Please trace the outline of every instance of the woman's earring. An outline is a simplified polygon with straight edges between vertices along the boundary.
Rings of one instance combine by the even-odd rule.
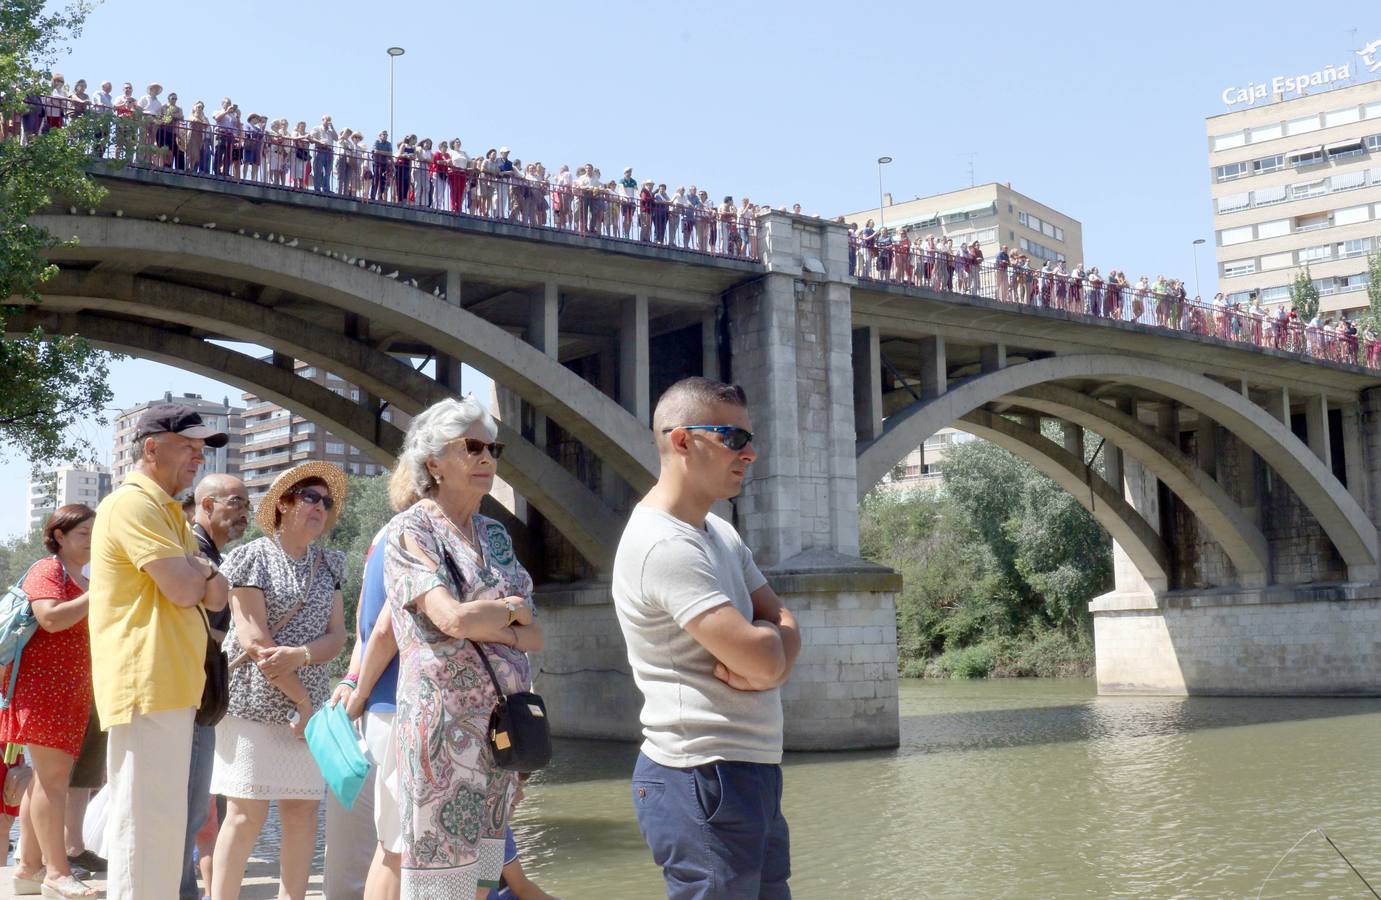
[[[438,485],[443,481],[443,475],[437,474],[433,476]]]

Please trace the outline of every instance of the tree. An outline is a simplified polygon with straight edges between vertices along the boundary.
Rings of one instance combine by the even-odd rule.
[[[0,543],[0,591],[4,590],[17,582],[32,564],[49,554],[43,544],[41,529],[35,528],[26,534],[13,537]]]
[[[1307,323],[1318,314],[1320,306],[1318,289],[1313,281],[1309,266],[1307,264],[1303,270],[1297,271],[1289,290],[1291,303],[1298,312],[1302,322]]]
[[[1368,275],[1367,294],[1369,307],[1366,325],[1375,332],[1381,335],[1381,250],[1368,255]]]
[[[80,420],[105,424],[104,410],[113,398],[107,384],[109,356],[77,336],[52,337],[39,331],[11,338],[6,323],[14,307],[0,307],[0,403],[0,441],[20,449],[35,466],[67,460],[91,459],[95,453],[86,439],[65,434],[69,425]],[[12,137],[0,142],[0,301],[11,298],[38,303],[41,286],[58,272],[44,254],[65,242],[44,229],[29,225],[31,216],[58,203],[94,208],[105,194],[87,173],[99,133],[114,127],[112,117],[92,114],[22,142]],[[26,109],[25,98],[42,93],[53,64],[68,41],[78,36],[91,7],[82,1],[57,12],[45,13],[43,0],[0,0],[0,115],[11,121]]]

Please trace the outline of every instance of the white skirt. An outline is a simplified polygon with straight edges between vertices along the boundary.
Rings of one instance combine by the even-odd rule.
[[[325,792],[324,779],[304,740],[299,740],[287,724],[266,724],[228,715],[216,727],[215,760],[211,783],[211,793],[236,798],[258,800],[322,800]]]

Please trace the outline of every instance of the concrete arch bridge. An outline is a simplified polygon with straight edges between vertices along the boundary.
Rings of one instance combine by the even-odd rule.
[[[1076,496],[1115,538],[1116,588],[1093,603],[1100,690],[1112,692],[1326,694],[1381,693],[1381,570],[1377,532],[1381,487],[1381,377],[1360,368],[1119,321],[851,278],[843,227],[779,212],[758,219],[759,262],[166,172],[132,169],[99,175],[110,195],[95,213],[52,210],[34,222],[75,243],[51,252],[59,270],[40,303],[11,317],[10,329],[84,334],[97,344],[212,375],[286,406],[389,463],[402,434],[379,414],[386,405],[412,414],[456,390],[461,362],[496,380],[506,453],[500,473],[516,493],[509,512],[525,560],[538,578],[550,639],[537,667],[560,733],[606,737],[635,735],[637,702],[604,581],[627,509],[656,477],[649,413],[661,391],[685,374],[708,374],[741,382],[751,397],[760,458],[742,496],[727,510],[805,626],[807,647],[784,694],[791,748],[887,746],[897,743],[895,574],[858,559],[858,501],[908,453],[950,424],[995,442],[1032,463]],[[360,386],[358,403],[293,374],[300,359]],[[266,361],[223,347],[214,340],[256,343],[274,352]],[[1085,464],[1085,436],[1103,440],[1101,473]],[[1043,418],[1062,423],[1060,443],[1040,434]]]

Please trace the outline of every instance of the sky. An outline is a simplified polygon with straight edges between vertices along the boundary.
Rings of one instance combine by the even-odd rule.
[[[556,167],[592,162],[608,173],[632,164],[636,175],[784,207],[799,201],[804,212],[832,216],[878,205],[878,156],[891,156],[883,182],[896,201],[968,187],[971,161],[976,183],[999,181],[1082,222],[1086,264],[1190,280],[1194,272],[1193,239],[1206,238],[1198,263],[1205,297],[1216,291],[1205,118],[1223,112],[1222,89],[1358,60],[1353,50],[1381,37],[1381,5],[1345,0],[1314,8],[1270,0],[1246,4],[1186,3],[912,4],[807,0],[674,3],[611,2],[412,6],[391,17],[373,3],[308,0],[286,16],[282,3],[178,4],[105,0],[58,66],[69,82],[132,81],[138,95],[151,80],[178,94],[184,110],[199,98],[213,108],[228,95],[245,111],[315,123],[329,112],[337,125],[375,134],[389,125],[389,46],[406,49],[395,65],[394,130],[436,139],[460,136],[469,152],[508,144],[517,158]],[[173,389],[215,398],[240,391],[155,363],[132,360],[111,367],[115,408],[131,406]],[[0,538],[23,529],[26,465],[20,448],[0,445]],[[82,425],[108,456],[109,429]]]

